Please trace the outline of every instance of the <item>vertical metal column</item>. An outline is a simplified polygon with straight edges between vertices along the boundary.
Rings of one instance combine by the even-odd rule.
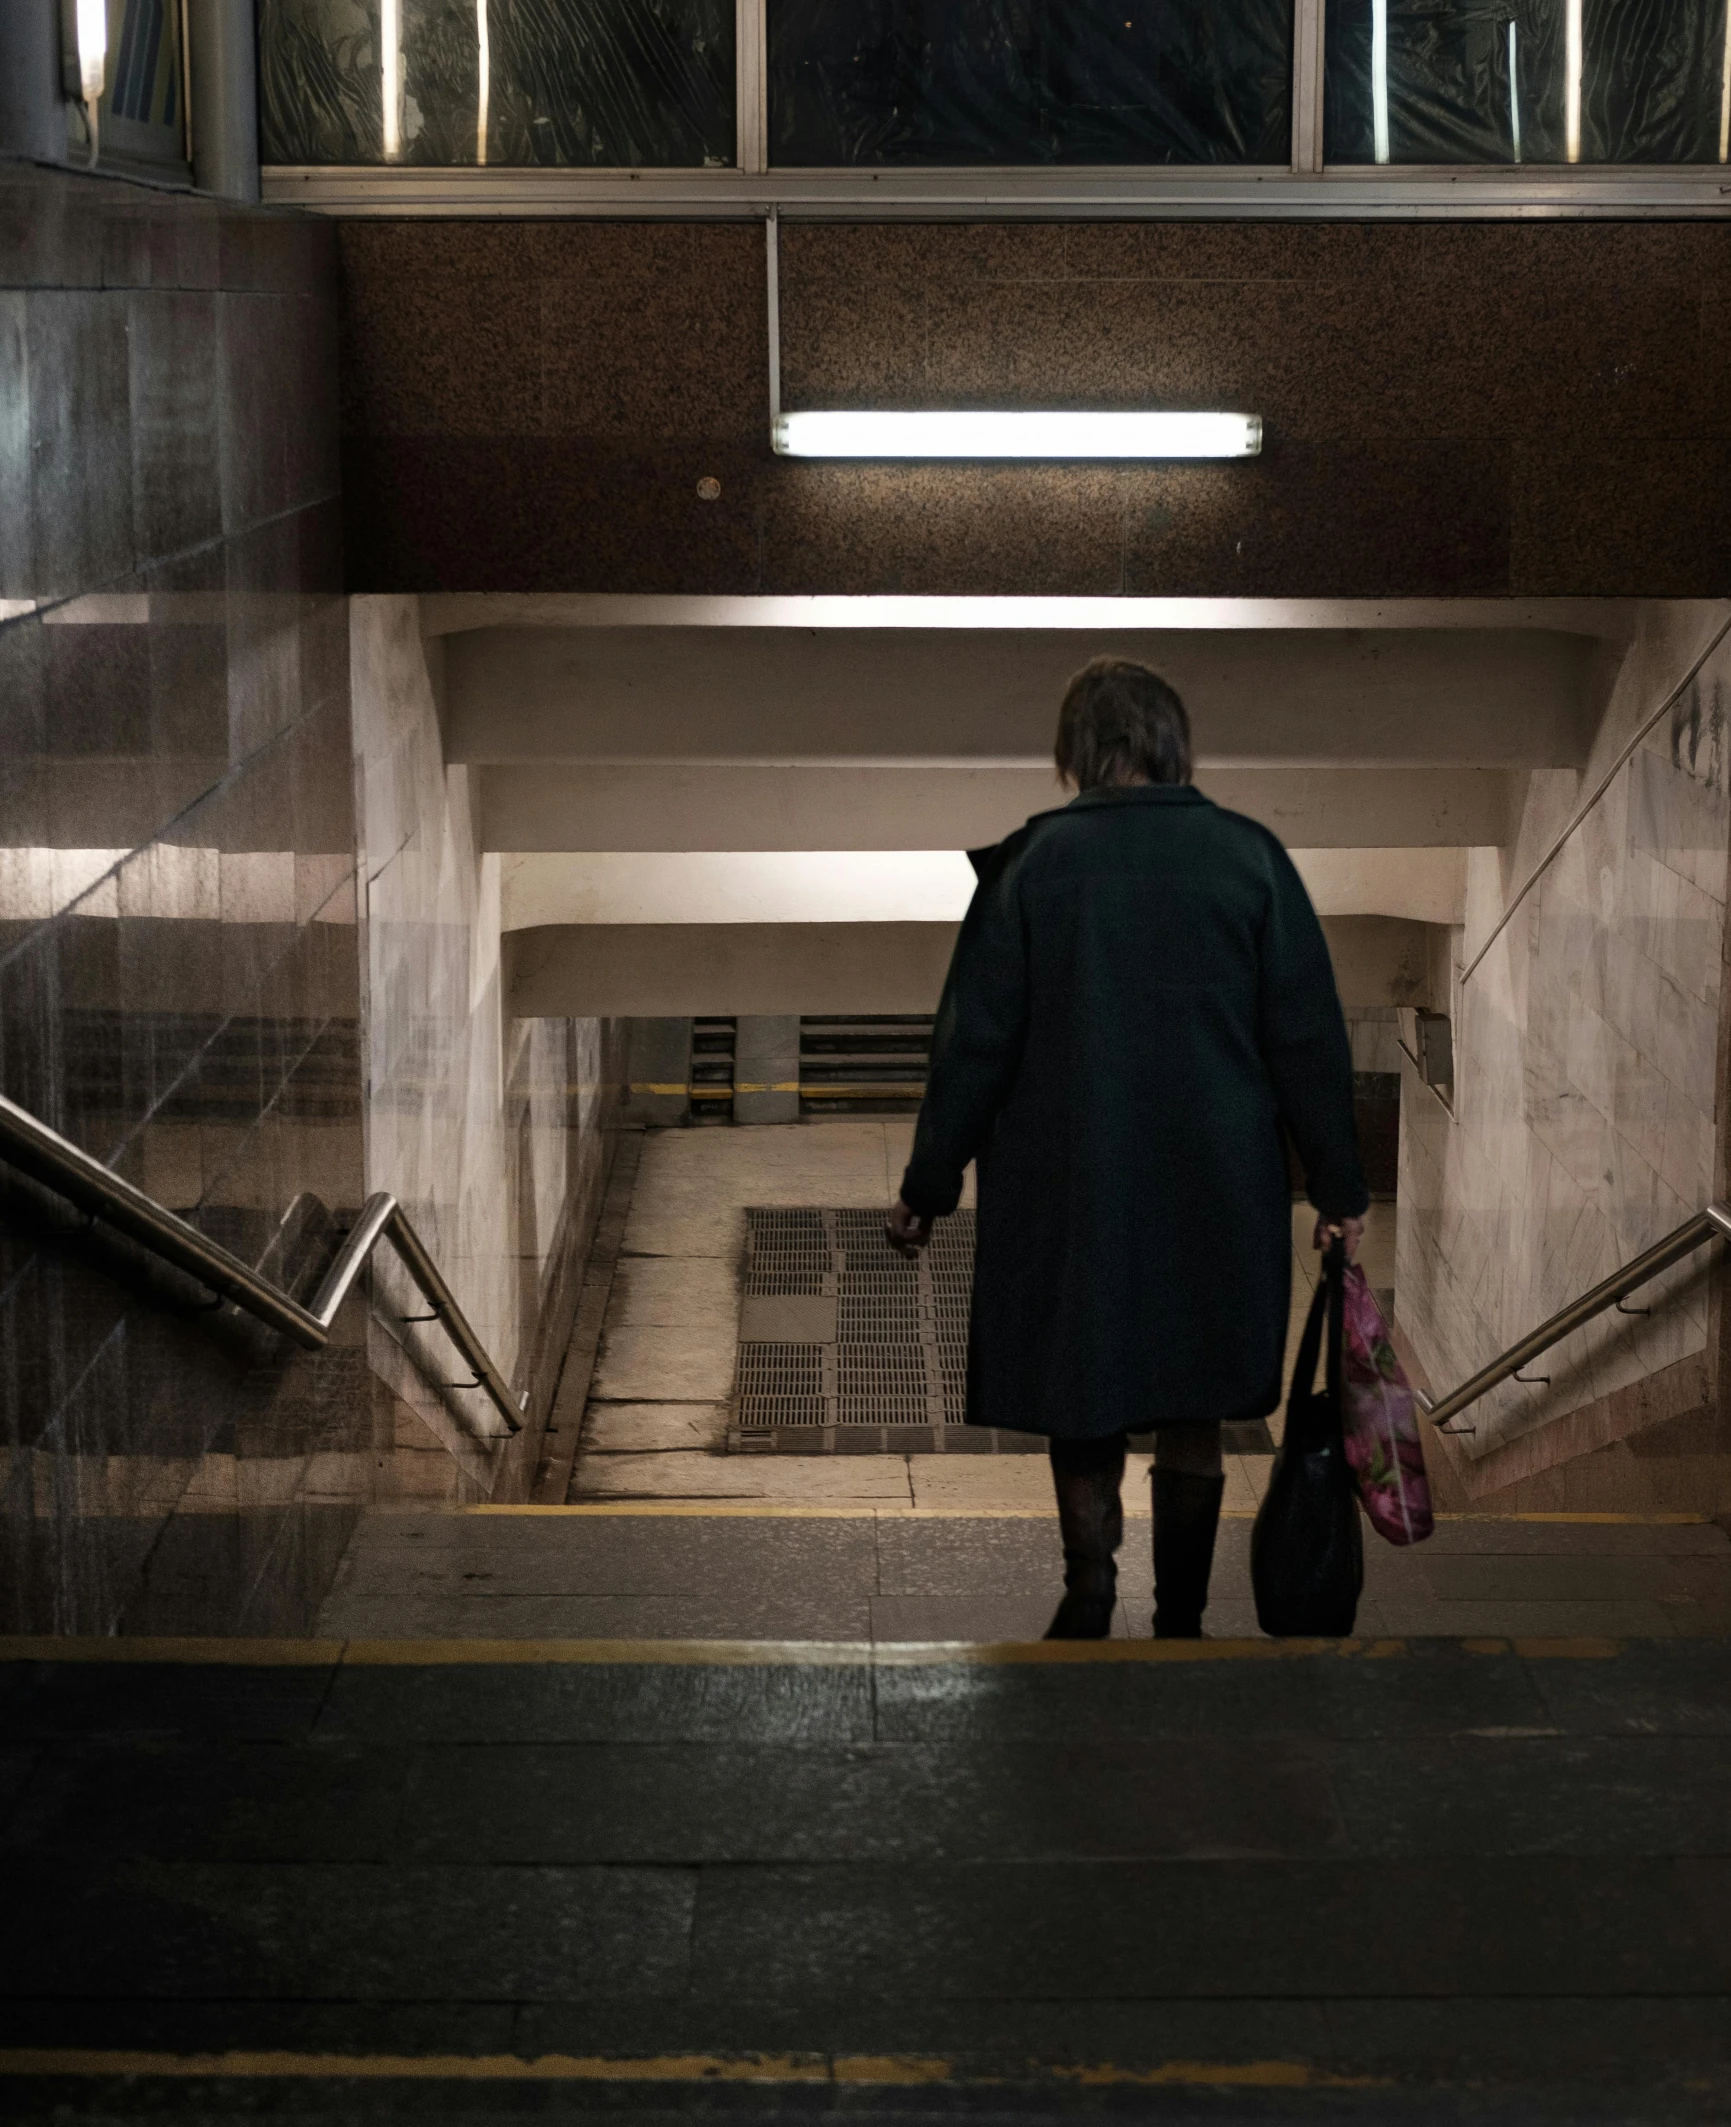
[[[0,0],[0,152],[46,162],[64,163],[67,159],[67,123],[61,77],[61,30],[57,0]]]
[[[199,189],[238,201],[255,202],[260,198],[256,46],[252,0],[189,0],[187,13],[192,91],[191,127],[194,180]]]

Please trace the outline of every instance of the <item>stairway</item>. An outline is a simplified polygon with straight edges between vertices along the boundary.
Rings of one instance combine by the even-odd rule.
[[[800,1025],[800,1106],[802,1115],[916,1113],[924,1094],[934,1022],[932,1015],[803,1016]]]
[[[732,1123],[733,1114],[737,1020],[732,1017],[695,1018],[692,1023],[690,1075],[690,1121],[700,1124]]]

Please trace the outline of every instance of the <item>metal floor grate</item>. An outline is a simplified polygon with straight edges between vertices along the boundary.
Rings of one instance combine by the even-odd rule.
[[[1043,1436],[966,1427],[966,1361],[975,1233],[974,1212],[963,1210],[939,1223],[930,1246],[911,1264],[888,1247],[882,1213],[854,1208],[747,1209],[748,1233],[739,1355],[728,1447],[738,1452],[1045,1452]],[[1228,1447],[1239,1452],[1273,1453],[1266,1423],[1226,1427]]]
[[[965,1427],[967,1339],[974,1243],[974,1213],[962,1210],[943,1222],[916,1264],[903,1260],[887,1245],[882,1212],[851,1208],[750,1209],[738,1373],[729,1446],[746,1452],[1042,1452],[1043,1438]],[[793,1341],[753,1335],[756,1324],[773,1324],[777,1301],[833,1304],[833,1333],[823,1341]]]

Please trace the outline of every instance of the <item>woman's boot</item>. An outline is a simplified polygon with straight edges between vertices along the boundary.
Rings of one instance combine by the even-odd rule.
[[[1122,1538],[1121,1483],[1127,1446],[1122,1435],[1102,1440],[1051,1443],[1050,1453],[1065,1561],[1065,1594],[1045,1636],[1050,1639],[1096,1639],[1108,1636],[1116,1603],[1115,1555]]]
[[[1200,1638],[1202,1616],[1206,1602],[1225,1478],[1156,1467],[1152,1476],[1154,1565],[1156,1605],[1153,1624],[1155,1638]]]

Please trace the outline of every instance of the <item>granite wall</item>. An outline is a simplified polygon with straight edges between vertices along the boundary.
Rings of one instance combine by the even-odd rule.
[[[1448,1102],[1404,1062],[1396,1294],[1398,1322],[1434,1388],[1452,1387],[1524,1334],[1724,1191],[1723,994],[1727,853],[1731,832],[1726,753],[1731,694],[1731,607],[1649,608],[1585,770],[1533,775],[1516,844],[1472,853],[1465,929],[1452,934],[1455,1079]],[[1474,1429],[1440,1446],[1444,1477],[1457,1495],[1541,1508],[1721,1510],[1731,1505],[1731,1437],[1720,1418],[1718,1251],[1702,1251],[1632,1298],[1651,1313],[1605,1315],[1463,1416]],[[1585,815],[1479,959],[1503,908],[1585,805]],[[1718,642],[1697,677],[1656,723],[1650,722],[1705,647]]]
[[[445,767],[440,727],[441,640],[423,640],[414,597],[361,597],[351,601],[352,700],[366,940],[365,1088],[366,1186],[399,1196],[507,1380],[530,1396],[525,1429],[514,1448],[482,1445],[497,1427],[486,1399],[474,1390],[439,1396],[427,1384],[453,1375],[444,1339],[400,1320],[425,1310],[394,1265],[381,1257],[369,1341],[376,1377],[391,1388],[392,1489],[453,1497],[527,1497],[605,1181],[622,1089],[625,1022],[510,1017],[503,997],[499,857],[480,850],[467,767]]]
[[[267,1272],[304,1292],[363,1188],[354,835],[336,437],[335,245],[327,225],[14,163],[0,166],[0,1088]],[[346,1536],[366,1452],[362,1307],[350,1304],[327,1353],[290,1355],[206,1295],[0,1168],[0,1629],[92,1632],[296,1629]]]
[[[1263,414],[1268,442],[1258,461],[1181,467],[892,466],[776,460],[768,450],[764,238],[759,225],[358,219],[342,222],[345,471],[352,589],[420,590],[1281,595],[1718,595],[1731,561],[1731,225],[1721,222],[1374,224],[787,224],[782,233],[784,395],[789,406],[1218,404]]]

